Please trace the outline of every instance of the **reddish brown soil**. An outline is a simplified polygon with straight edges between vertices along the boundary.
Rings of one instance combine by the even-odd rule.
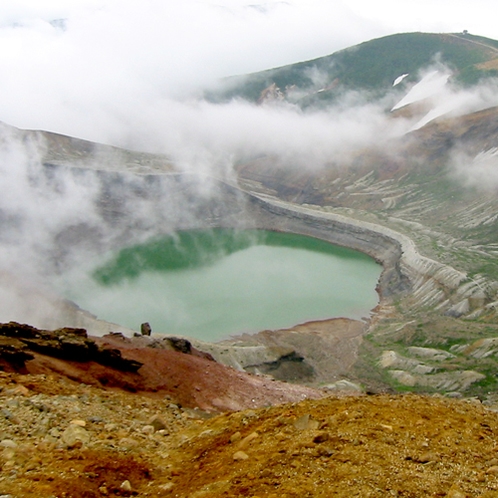
[[[407,497],[489,498],[498,497],[498,413],[486,409],[477,402],[415,396],[391,396],[385,395],[330,398],[224,414],[207,420],[192,417],[186,412],[141,395],[81,385],[57,377],[5,374],[0,376],[0,400],[13,415],[0,420],[0,494],[8,494],[15,498],[95,498],[119,496],[198,498],[234,497],[271,498],[386,497],[390,496]],[[63,414],[76,404],[80,419],[68,424],[84,424],[90,440],[69,447],[52,431],[66,428],[70,417]],[[154,433],[146,418],[158,412],[164,421],[164,428]],[[51,413],[55,424],[48,434],[39,434],[41,420]],[[42,414],[37,407],[41,401],[47,409]],[[95,422],[94,415],[100,415],[105,421]],[[50,397],[39,392],[53,392]]]
[[[229,368],[198,355],[181,353],[176,351],[137,346],[137,341],[119,336],[106,336],[102,338],[92,338],[101,346],[119,349],[124,358],[138,361],[143,364],[137,372],[126,372],[91,361],[81,362],[64,360],[32,352],[34,359],[26,362],[24,372],[34,374],[46,374],[55,373],[82,383],[144,394],[162,399],[167,395],[176,402],[186,407],[197,407],[206,411],[217,412],[259,407],[323,396],[321,391],[301,386],[274,381],[270,378],[252,375]]]

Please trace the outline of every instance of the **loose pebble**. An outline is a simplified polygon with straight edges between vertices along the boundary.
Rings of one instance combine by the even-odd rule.
[[[132,491],[132,487],[131,484],[129,480],[126,480],[122,482],[120,486],[120,489],[127,492],[131,492]]]
[[[164,484],[163,485],[159,485],[158,488],[162,491],[169,491],[174,488],[174,483],[170,483],[172,482]]]
[[[62,433],[61,437],[62,441],[66,444],[68,448],[80,447],[84,444],[88,443],[90,439],[90,435],[84,428],[77,425],[69,425],[69,427]]]
[[[10,439],[5,439],[1,441],[0,442],[0,446],[4,448],[9,448],[13,449],[18,447],[17,443]]]
[[[294,427],[298,430],[315,430],[319,428],[320,424],[317,420],[312,419],[310,414],[305,414],[294,421]]]
[[[233,456],[233,460],[238,461],[243,461],[249,459],[249,456],[243,451],[237,451]]]
[[[238,431],[233,434],[232,435],[229,440],[232,444],[236,443],[242,439],[242,436],[240,432]]]
[[[258,438],[258,436],[259,436],[257,432],[253,432],[244,438],[238,443],[237,448],[241,450],[247,449],[250,445],[253,440]]]
[[[86,422],[83,420],[75,419],[70,422],[70,424],[75,425],[82,427],[84,427],[86,426]]]

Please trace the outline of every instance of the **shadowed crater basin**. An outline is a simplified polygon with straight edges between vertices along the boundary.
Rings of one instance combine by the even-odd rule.
[[[182,231],[123,249],[106,257],[104,261],[75,278],[74,274],[64,284],[64,295],[100,318],[138,330],[142,322],[149,322],[154,332],[183,335],[210,341],[219,340],[238,333],[289,327],[298,323],[340,316],[352,318],[364,318],[379,301],[375,289],[381,270],[374,260],[359,252],[333,245],[318,239],[294,234],[256,230],[210,229]]]

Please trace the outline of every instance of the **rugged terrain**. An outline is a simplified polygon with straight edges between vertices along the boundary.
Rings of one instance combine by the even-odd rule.
[[[320,391],[241,372],[214,362],[212,357],[181,338],[139,336],[127,338],[120,334],[89,338],[83,329],[41,330],[11,322],[0,327],[0,496],[12,498],[28,497],[85,498],[115,496],[250,497],[404,496],[489,497],[498,496],[498,406],[496,396],[482,403],[476,398],[454,400],[450,397],[361,393],[353,383],[337,383],[334,388]],[[299,374],[299,368],[291,367],[292,372]],[[385,361],[397,360],[394,354]]]
[[[40,497],[171,496],[185,497],[396,496],[498,497],[497,408],[498,330],[497,201],[496,186],[475,184],[459,177],[458,161],[464,161],[470,173],[496,167],[498,108],[489,107],[438,119],[379,146],[364,147],[315,169],[287,163],[271,155],[237,158],[234,174],[224,178],[200,177],[182,172],[170,157],[124,150],[47,132],[18,130],[3,124],[0,131],[0,148],[8,159],[27,167],[19,173],[10,201],[0,212],[2,254],[20,253],[24,259],[0,272],[0,321],[10,322],[0,326],[0,498]],[[384,267],[378,284],[379,304],[363,322],[339,318],[297,325],[289,329],[232,337],[214,345],[178,337],[170,330],[147,336],[100,319],[54,292],[53,281],[89,258],[173,231],[208,227],[257,228],[301,233],[366,252]],[[417,72],[440,53],[453,70],[452,79],[465,86],[496,75],[497,42],[465,34],[438,35],[410,34],[373,41],[324,59],[245,78],[220,100],[243,96],[264,105],[287,102],[305,109],[336,101],[348,89],[366,89],[384,97],[393,79],[409,71],[405,91],[417,81]],[[387,113],[389,121],[430,113],[429,102]],[[313,87],[309,74],[314,67],[330,77],[323,87]],[[22,244],[41,223],[43,235],[31,248]],[[49,223],[57,210],[66,215],[60,223]],[[80,200],[73,214],[65,200]],[[42,263],[34,274],[29,272],[31,263]],[[22,209],[33,199],[36,211]]]
[[[374,257],[384,268],[378,287],[379,305],[365,322],[329,320],[320,324],[318,333],[312,323],[274,334],[267,332],[214,345],[198,344],[219,362],[253,372],[274,372],[277,378],[321,386],[347,379],[369,389],[376,386],[478,395],[484,397],[495,389],[497,282],[495,233],[497,202],[494,190],[471,189],[458,182],[449,170],[455,143],[473,157],[492,147],[497,135],[497,108],[493,108],[455,118],[443,118],[393,142],[389,151],[373,150],[359,152],[353,162],[310,173],[267,157],[237,164],[237,180],[230,183],[209,179],[209,189],[199,191],[199,178],[171,172],[172,164],[165,158],[120,153],[130,159],[122,165],[123,173],[112,172],[118,158],[99,166],[106,148],[51,134],[15,131],[25,144],[42,141],[46,146],[43,165],[31,183],[38,189],[42,186],[56,199],[62,194],[56,174],[70,184],[82,174],[92,185],[98,219],[72,222],[48,235],[54,242],[46,248],[47,271],[62,272],[85,254],[113,250],[170,230],[206,227],[258,228],[293,232],[313,236],[362,251]],[[120,331],[129,336],[134,331],[98,320],[91,314],[10,272],[4,272],[0,277],[11,294],[3,299],[8,316],[13,305],[24,304],[23,320],[41,328],[82,327],[95,335]],[[17,241],[20,228],[18,220],[6,217],[3,230]],[[317,359],[317,341],[327,357],[340,359],[329,363]],[[143,163],[149,173],[137,175],[131,172]],[[473,350],[479,340],[485,341],[480,357]],[[299,375],[284,366],[300,366]],[[68,153],[67,166],[61,164],[64,153]],[[82,167],[93,160],[93,168]],[[395,353],[395,361],[384,360]],[[83,154],[82,164],[74,157]],[[306,340],[312,334],[316,342]],[[446,351],[437,355],[433,349]]]
[[[209,92],[208,97],[215,101],[225,101],[236,98],[240,98],[261,104],[272,102],[290,102],[302,108],[315,108],[322,109],[332,102],[338,101],[350,90],[368,92],[375,97],[384,96],[392,92],[393,82],[398,81],[410,85],[416,83],[421,71],[431,66],[440,68],[445,64],[452,72],[452,79],[460,84],[471,86],[483,79],[495,77],[497,69],[498,44],[495,40],[466,33],[424,33],[417,32],[396,34],[372,40],[323,57],[243,76],[228,78],[224,89]]]
[[[82,383],[125,390],[158,398],[172,397],[184,406],[211,412],[261,407],[270,404],[302,400],[307,397],[321,397],[324,393],[301,385],[281,383],[265,376],[252,376],[217,363],[209,354],[198,350],[187,340],[173,337],[151,338],[145,335],[129,338],[117,333],[99,337],[89,337],[84,329],[61,329],[53,331],[42,330],[26,325],[11,322],[0,326],[0,367],[3,371],[36,374],[56,374]]]
[[[173,397],[153,398],[118,390],[77,383],[59,375],[0,373],[0,495],[14,498],[55,497],[85,498],[113,496],[171,496],[191,498],[228,496],[269,497],[387,496],[498,497],[497,413],[475,400],[465,401],[413,395],[344,396],[227,413],[210,418],[202,411],[183,408]]]

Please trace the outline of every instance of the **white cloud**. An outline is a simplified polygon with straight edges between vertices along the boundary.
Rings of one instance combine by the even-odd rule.
[[[498,149],[495,147],[479,153],[473,157],[466,152],[460,150],[453,153],[452,165],[458,179],[468,187],[475,187],[490,191],[498,189]]]
[[[454,1],[450,10],[444,0],[433,0],[408,3],[381,0],[377,2],[314,0],[263,1],[258,5],[245,0],[3,0],[0,9],[0,120],[19,127],[43,129],[131,148],[169,154],[183,170],[230,176],[235,157],[266,154],[278,156],[287,164],[315,168],[369,145],[385,147],[390,138],[406,133],[414,122],[385,117],[385,102],[369,103],[354,92],[344,97],[338,106],[318,112],[303,112],[289,105],[254,106],[244,102],[216,105],[195,98],[198,90],[224,76],[252,72],[322,56],[376,37],[407,31],[460,31],[466,28],[472,33],[498,38],[494,17],[481,14],[496,8],[491,1],[476,0],[469,11],[468,2]],[[41,170],[36,149],[24,148],[13,138],[0,144],[0,214],[8,219],[2,219],[0,254],[3,267],[23,268],[30,275],[44,273],[54,248],[54,239],[79,223],[117,240],[124,235],[106,224],[93,201],[100,186],[91,172],[86,179],[61,176],[63,194],[51,196],[54,186],[35,188],[29,176],[30,168]],[[174,187],[150,203],[131,198],[125,231],[131,227],[145,237],[154,234],[159,224],[167,232],[180,220],[196,216]],[[479,93],[458,92],[445,85],[439,85],[432,111],[438,115],[451,109],[474,109],[496,101],[496,90],[484,87]],[[459,175],[471,185],[478,174],[497,179],[495,152],[474,161],[472,169],[467,169],[469,159],[461,156]],[[76,248],[73,257],[78,261],[85,259]],[[310,74],[320,87],[320,74]]]
[[[0,119],[18,127],[47,129],[94,140],[121,144],[130,135],[140,133],[134,126],[138,108],[155,105],[166,100],[178,100],[223,76],[246,73],[321,56],[372,38],[406,30],[434,28],[437,20],[445,30],[473,29],[472,16],[462,2],[456,2],[448,12],[445,2],[435,0],[411,5],[384,0],[374,3],[357,0],[332,2],[328,0],[299,0],[251,2],[239,0],[4,0],[0,9]],[[64,26],[49,23],[55,19],[65,19]],[[419,26],[418,17],[425,21]]]
[[[324,55],[370,38],[413,28],[417,15],[430,19],[426,12],[439,12],[438,21],[453,29],[464,4],[456,2],[446,20],[438,0],[410,5],[411,15],[404,14],[406,6],[386,0],[373,4],[358,0],[335,2],[324,0],[269,1],[253,4],[243,0],[120,0],[34,1],[4,0],[0,13],[0,120],[19,127],[45,129],[115,145],[170,154],[186,169],[197,168],[205,172],[213,163],[228,171],[234,155],[252,153],[276,154],[315,165],[325,163],[330,155],[366,145],[375,139],[375,130],[382,127],[386,138],[402,133],[408,124],[404,121],[388,122],[382,115],[381,105],[367,105],[355,99],[346,106],[317,113],[303,113],[291,107],[255,107],[239,102],[218,106],[195,100],[196,90],[226,75],[249,72]],[[423,123],[457,106],[469,108],[476,104],[474,95],[454,91],[446,87],[447,73],[439,73],[431,80],[438,83],[437,100]],[[413,92],[423,87],[421,82],[406,99],[414,101]],[[55,19],[65,19],[64,25],[49,22]],[[471,21],[473,15],[468,13],[462,19]]]

